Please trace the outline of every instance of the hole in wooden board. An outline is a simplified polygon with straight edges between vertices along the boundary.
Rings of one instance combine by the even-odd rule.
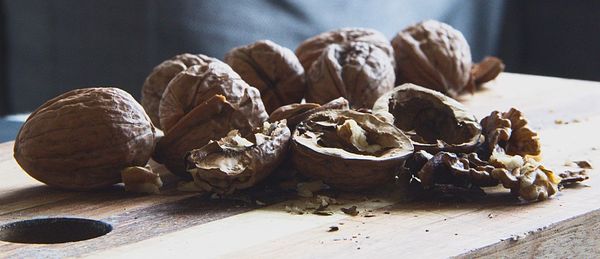
[[[101,221],[81,218],[71,218],[61,217],[59,218],[43,218],[19,221],[10,223],[0,226],[0,240],[8,242],[34,244],[52,244],[81,241],[90,239],[102,236],[112,231],[112,225]]]

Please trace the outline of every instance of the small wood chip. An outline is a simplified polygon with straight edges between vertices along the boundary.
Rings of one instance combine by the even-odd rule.
[[[359,213],[356,206],[352,206],[348,208],[341,208],[341,211],[346,214],[353,216],[357,216]]]
[[[334,214],[332,211],[322,210],[315,210],[313,213],[313,214],[323,216],[330,216]]]
[[[372,213],[367,213],[363,216],[366,217],[375,217],[376,215]]]
[[[330,226],[328,232],[334,232],[339,230],[339,227],[337,226]]]
[[[586,161],[587,160],[583,160],[581,161],[573,161],[578,167],[586,169],[591,169],[593,168],[590,162]]]

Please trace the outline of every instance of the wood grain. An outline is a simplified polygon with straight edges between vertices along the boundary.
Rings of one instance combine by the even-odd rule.
[[[514,198],[501,188],[489,188],[487,197],[467,202],[445,201],[409,201],[401,190],[355,194],[341,193],[336,197],[342,204],[332,206],[333,216],[293,215],[286,212],[285,205],[302,205],[305,201],[287,193],[250,191],[242,197],[264,201],[267,207],[238,200],[214,200],[205,195],[177,192],[174,188],[176,180],[161,166],[152,164],[165,178],[167,185],[161,194],[148,196],[128,194],[118,185],[111,189],[97,192],[69,192],[46,187],[26,175],[12,158],[13,142],[0,144],[0,171],[3,176],[0,185],[0,224],[37,217],[72,216],[103,220],[113,225],[113,232],[99,238],[78,242],[50,245],[29,245],[0,242],[0,258],[81,256],[102,258],[125,257],[157,257],[161,256],[251,258],[287,257],[292,258],[359,257],[453,257],[469,258],[478,256],[497,257],[593,257],[600,254],[600,182],[595,169],[590,172],[591,180],[574,188],[565,189],[548,201],[528,204]],[[600,83],[504,73],[482,91],[461,99],[480,119],[495,109],[504,110],[513,107],[521,109],[541,135],[545,163],[558,170],[568,160],[586,160],[599,164],[600,139],[597,137],[600,121]],[[354,217],[341,213],[338,208],[356,205],[362,213]],[[339,231],[328,232],[331,225],[339,226]]]

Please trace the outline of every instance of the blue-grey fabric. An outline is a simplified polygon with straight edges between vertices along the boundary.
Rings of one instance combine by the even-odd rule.
[[[31,111],[48,99],[68,90],[81,87],[99,85],[113,85],[123,88],[139,99],[142,82],[152,68],[163,60],[182,52],[202,53],[220,58],[231,48],[261,39],[270,39],[293,50],[304,39],[330,29],[352,26],[370,27],[381,31],[390,38],[405,26],[426,19],[436,19],[449,23],[463,32],[472,47],[474,59],[479,59],[486,54],[496,54],[504,2],[499,0],[377,0],[371,1],[353,0],[308,0],[302,1],[280,0],[256,0],[250,1],[216,0],[125,1],[113,0],[0,0],[4,15],[4,40],[5,55],[3,63],[4,77],[0,82],[5,89],[4,98],[8,113]]]

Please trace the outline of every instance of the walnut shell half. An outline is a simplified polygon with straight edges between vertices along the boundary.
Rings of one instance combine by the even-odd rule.
[[[214,59],[203,55],[197,55],[185,53],[173,57],[164,61],[154,68],[145,80],[142,89],[141,103],[154,124],[158,128],[163,128],[160,126],[159,111],[159,107],[162,96],[169,82],[179,73],[194,65],[204,64],[213,60]]]
[[[352,108],[371,108],[377,98],[394,87],[395,76],[392,58],[391,58],[380,48],[374,44],[363,42],[351,42],[343,44],[331,44],[324,50],[322,54],[313,64],[308,73],[308,87],[306,95],[307,102],[311,102],[323,104],[339,97],[343,97],[348,100]]]
[[[351,42],[365,42],[376,46],[388,55],[393,61],[393,50],[387,38],[380,32],[372,29],[362,28],[343,28],[326,32],[325,32],[310,38],[301,43],[297,48],[295,52],[305,70],[308,71],[312,65],[329,45],[334,44],[343,44]]]
[[[235,48],[228,52],[225,57],[225,62],[230,65],[232,69],[238,73],[244,81],[259,90],[267,112],[269,113],[281,106],[292,103],[300,102],[304,96],[306,85],[305,80],[304,69],[293,52],[289,49],[281,46],[269,40],[262,40],[252,44]]]
[[[472,58],[469,45],[461,32],[447,24],[433,20],[427,20],[408,27],[396,35],[392,40],[397,68],[397,80],[401,83],[412,83],[436,90],[450,96],[454,97],[461,93],[467,86],[471,77]]]
[[[259,127],[266,120],[268,116],[266,112],[258,90],[244,82],[237,73],[232,70],[228,65],[213,58],[210,62],[200,65],[194,65],[183,71],[173,78],[166,88],[161,101],[159,109],[160,120],[164,131],[168,132],[178,121],[197,106],[206,101],[215,95],[221,95],[225,97],[228,102],[237,108],[243,106],[249,109],[240,110],[247,116],[250,123],[253,127]],[[249,102],[253,105],[245,105],[245,102]]]
[[[298,125],[292,137],[292,160],[297,170],[301,173],[312,178],[320,179],[333,187],[344,190],[355,190],[369,188],[391,182],[402,167],[405,160],[412,154],[413,146],[408,138],[398,129],[392,125],[380,120],[373,115],[349,110],[331,110],[313,114],[309,118]]]
[[[290,129],[295,129],[296,125],[307,118],[311,115],[318,112],[328,110],[349,110],[349,103],[344,97],[340,97],[322,105],[316,104],[314,103],[292,104],[280,107],[277,109],[270,115],[269,120],[270,122],[274,122],[285,119],[287,120],[287,124]]]
[[[404,84],[395,88],[378,99],[373,108],[373,114],[395,125],[409,135],[417,150],[426,150],[432,153],[443,151],[467,153],[473,152],[484,140],[481,127],[474,116],[460,103],[436,91],[412,84]]]
[[[22,168],[32,177],[51,186],[76,190],[84,190],[105,188],[121,181],[121,169],[132,166],[144,166],[149,159],[155,142],[155,129],[141,105],[128,93],[120,89],[108,87],[98,87],[73,90],[47,101],[30,115],[18,133],[14,147],[14,157]]]
[[[202,148],[193,150],[186,155],[187,171],[194,177],[194,183],[200,190],[222,194],[229,194],[237,190],[251,187],[266,177],[282,162],[287,151],[291,133],[283,120],[271,124],[267,122],[247,138],[242,137],[237,130],[233,130],[225,137],[219,140],[210,142]]]

